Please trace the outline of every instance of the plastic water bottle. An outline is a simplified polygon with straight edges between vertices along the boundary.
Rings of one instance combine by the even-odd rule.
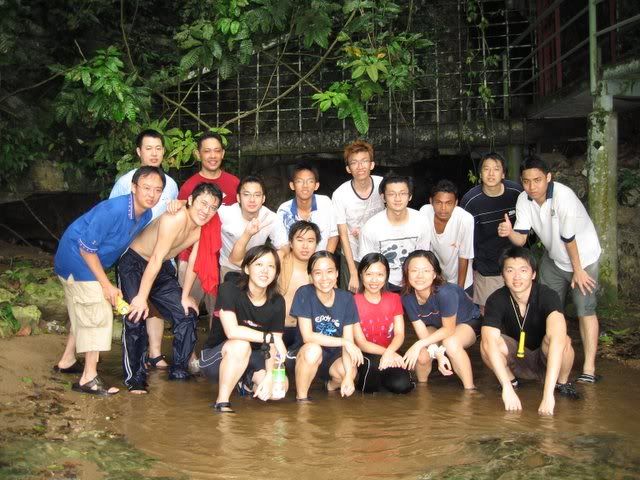
[[[275,359],[275,363],[274,368],[272,372],[273,379],[272,392],[272,399],[281,399],[285,397],[286,393],[286,373],[285,368],[284,361],[278,353]]]

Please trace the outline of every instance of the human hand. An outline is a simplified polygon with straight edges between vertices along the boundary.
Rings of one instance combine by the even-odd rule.
[[[582,269],[578,271],[574,271],[571,283],[571,287],[573,288],[577,285],[583,295],[591,294],[595,288],[596,282],[586,271]]]
[[[138,295],[136,295],[130,303],[130,308],[128,316],[127,316],[129,320],[135,322],[133,323],[138,323],[139,321],[147,318],[149,309],[148,304],[146,299]]]
[[[355,274],[351,273],[349,282],[348,286],[348,290],[353,293],[357,293],[359,289],[360,285],[359,279],[357,273],[357,271]]]
[[[107,285],[102,286],[103,293],[104,297],[111,305],[115,307],[117,303],[118,299],[123,297],[121,290],[114,286],[114,285],[110,283]]]
[[[387,368],[393,367],[404,368],[403,358],[397,352],[393,351],[387,349],[383,354],[379,363],[379,370],[383,370]]]
[[[502,387],[502,398],[506,411],[521,411],[522,409],[521,401],[515,392],[512,386],[510,384]]]
[[[286,359],[287,353],[287,349],[281,337],[275,336],[274,337],[274,346],[278,355],[280,356],[281,361],[285,361]]]
[[[248,222],[245,229],[245,233],[246,233],[250,236],[252,236],[256,234],[260,229],[260,222],[257,217]]]
[[[546,416],[550,416],[554,414],[555,400],[553,396],[549,398],[543,398],[541,403],[538,409],[538,414]]]
[[[405,369],[411,370],[415,369],[416,364],[420,354],[420,351],[424,348],[420,341],[416,342],[408,349],[403,358],[403,364]]]
[[[355,392],[355,386],[353,380],[350,378],[344,378],[341,383],[340,390],[340,392],[342,397],[347,397],[351,395]]]
[[[359,237],[360,232],[360,228],[356,227],[354,227],[351,231],[351,235],[356,239],[360,238]]]
[[[513,231],[512,224],[507,213],[506,212],[504,217],[505,221],[500,223],[498,226],[498,236],[503,237],[508,237],[512,232]]]
[[[264,378],[260,383],[255,390],[253,397],[261,400],[266,401],[270,399],[272,395],[272,389],[273,381],[271,373],[267,373]]]
[[[166,211],[171,214],[175,214],[184,207],[184,206],[186,202],[183,200],[172,199],[174,200],[171,200],[167,201],[167,207]]]
[[[343,345],[349,356],[351,360],[351,362],[354,367],[359,367],[357,366],[361,365],[364,361],[362,352],[353,342],[346,340]]]
[[[196,314],[199,315],[199,306],[198,304],[193,297],[189,295],[190,296],[182,297],[181,300],[181,304],[184,310],[185,315],[186,315],[190,314],[188,310],[191,309],[195,310]]]
[[[454,373],[452,369],[450,361],[447,356],[443,353],[436,354],[436,359],[438,363],[438,369],[443,376],[449,376]]]

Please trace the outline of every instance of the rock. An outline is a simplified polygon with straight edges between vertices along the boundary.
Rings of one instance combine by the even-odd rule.
[[[11,309],[14,317],[19,323],[21,327],[17,335],[20,336],[27,336],[31,334],[33,330],[37,328],[39,322],[41,317],[41,311],[34,305],[29,305],[24,307],[20,306],[12,306]]]

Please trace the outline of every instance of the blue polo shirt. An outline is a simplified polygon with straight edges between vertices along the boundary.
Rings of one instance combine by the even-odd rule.
[[[151,210],[146,210],[137,220],[135,216],[133,194],[128,194],[103,201],[75,221],[68,227],[60,241],[54,260],[54,272],[66,280],[71,274],[76,281],[96,281],[95,277],[80,254],[80,249],[97,255],[104,269],[108,269],[115,263],[150,220],[152,216]]]
[[[421,321],[427,326],[438,328],[442,328],[442,317],[447,317],[456,315],[456,325],[467,323],[475,323],[479,317],[479,309],[466,294],[463,289],[456,284],[446,283],[437,288],[436,292],[432,293],[425,304],[419,304],[414,293],[402,296],[402,303],[406,314],[411,322]]]

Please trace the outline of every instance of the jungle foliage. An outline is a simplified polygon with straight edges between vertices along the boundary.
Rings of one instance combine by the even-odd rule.
[[[259,52],[277,57],[278,63],[286,63],[285,50],[294,48],[317,59],[297,83],[307,82],[312,73],[329,65],[344,70],[344,79],[323,90],[318,87],[309,102],[323,112],[333,109],[340,119],[349,119],[361,134],[367,133],[369,122],[367,107],[390,95],[400,95],[412,88],[417,74],[422,72],[414,54],[429,48],[431,42],[412,26],[412,18],[417,8],[414,4],[387,0],[181,0],[85,0],[0,0],[0,185],[10,186],[32,162],[47,159],[67,168],[78,168],[96,177],[106,177],[135,165],[133,140],[140,129],[152,127],[164,132],[167,145],[165,168],[191,165],[198,132],[175,128],[174,116],[178,110],[197,121],[200,131],[214,130],[228,136],[233,120],[211,126],[200,115],[169,97],[166,92],[180,82],[217,72],[223,81],[253,62]],[[263,108],[278,99],[266,97],[255,109]]]

